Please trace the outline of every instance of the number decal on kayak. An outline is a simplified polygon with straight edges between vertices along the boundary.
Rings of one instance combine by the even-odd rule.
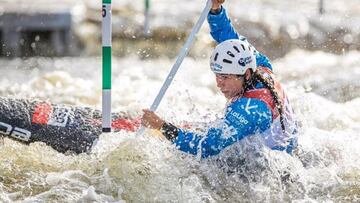
[[[59,108],[55,107],[53,113],[52,113],[50,118],[48,122],[48,125],[63,127],[65,127],[68,121],[70,113],[70,109],[65,107]]]
[[[106,16],[106,5],[102,5],[102,17],[105,18]]]
[[[27,130],[21,128],[15,127],[12,126],[6,123],[0,122],[0,133],[6,135],[8,135],[14,138],[24,141],[29,141],[31,136],[31,132]]]

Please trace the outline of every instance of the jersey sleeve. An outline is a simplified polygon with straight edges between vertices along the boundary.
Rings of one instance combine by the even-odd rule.
[[[245,40],[247,39],[243,36],[239,35],[234,28],[229,17],[228,16],[225,8],[221,6],[221,12],[217,14],[213,14],[209,13],[208,17],[208,21],[210,28],[210,33],[214,40],[220,43],[227,40],[232,39],[238,39]]]
[[[227,112],[224,119],[217,126],[208,128],[205,134],[201,134],[190,131],[179,129],[178,137],[173,142],[181,151],[195,155],[200,154],[202,158],[219,154],[223,149],[247,136],[252,135],[258,132],[263,132],[271,126],[272,118],[272,114],[270,110],[264,102],[258,99],[242,98],[227,108]]]

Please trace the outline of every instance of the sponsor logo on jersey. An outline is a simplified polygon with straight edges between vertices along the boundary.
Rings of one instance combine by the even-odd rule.
[[[235,127],[231,125],[229,121],[225,119],[224,124],[223,131],[223,135],[222,133],[223,138],[228,138],[232,137],[237,134],[237,131]]]
[[[249,122],[243,115],[238,112],[235,111],[231,108],[229,108],[229,114],[233,116],[238,119],[239,122],[245,125],[247,125]]]

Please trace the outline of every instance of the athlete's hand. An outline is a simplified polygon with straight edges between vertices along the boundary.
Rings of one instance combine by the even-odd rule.
[[[166,122],[157,115],[153,112],[147,109],[144,109],[143,111],[144,113],[141,120],[142,125],[148,128],[159,130],[160,130],[163,125]]]
[[[221,5],[226,1],[224,0],[212,0],[212,4],[213,2],[212,6],[212,10],[216,11],[216,10],[220,9]]]

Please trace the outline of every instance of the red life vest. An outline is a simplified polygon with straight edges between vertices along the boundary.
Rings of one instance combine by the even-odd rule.
[[[274,99],[270,92],[271,91],[266,88],[258,88],[260,89],[255,89],[249,90],[244,93],[243,97],[248,98],[254,98],[258,99],[262,101],[271,109],[272,113],[272,119],[274,120],[279,116],[279,112],[274,101]],[[276,81],[272,72],[268,68],[264,67],[259,67],[258,73],[259,72],[266,78],[267,78],[274,83],[275,89],[280,97],[281,100],[284,105],[284,103],[285,95],[283,90],[281,87],[280,83]]]

